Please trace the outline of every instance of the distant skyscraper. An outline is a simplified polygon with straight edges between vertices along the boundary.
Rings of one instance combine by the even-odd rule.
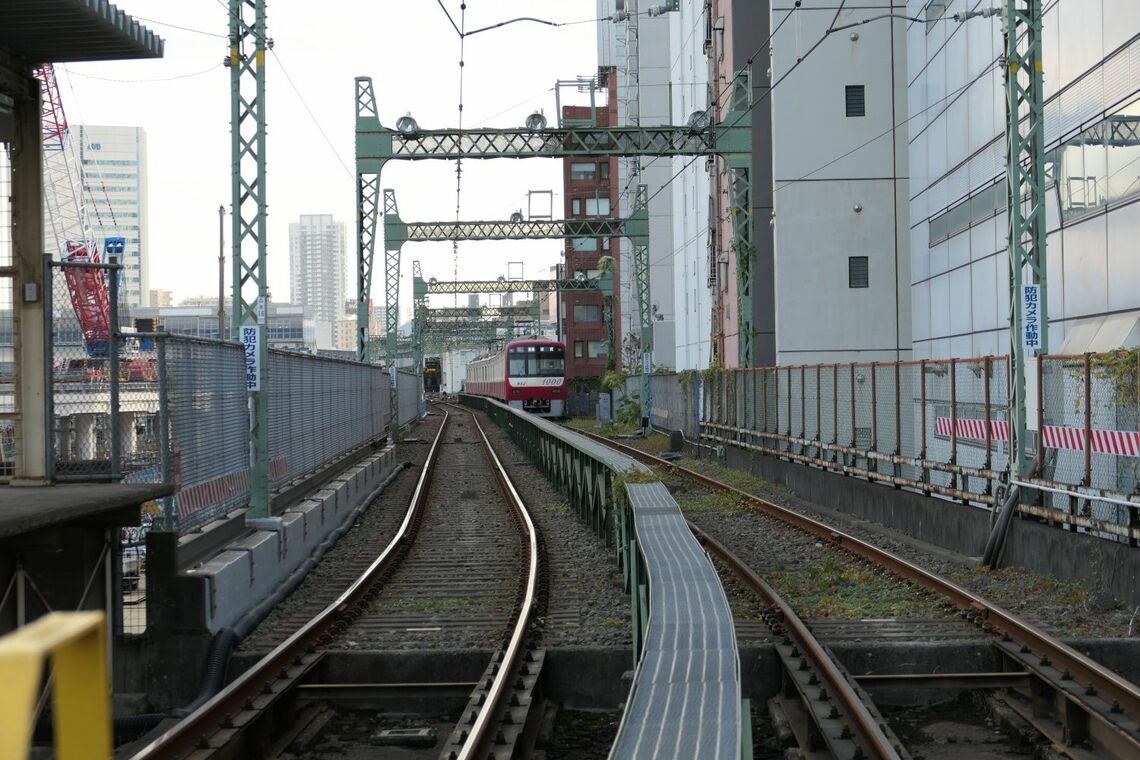
[[[121,263],[124,267],[120,285],[120,304],[134,308],[145,305],[149,291],[146,141],[145,131],[139,127],[80,125],[72,128],[74,136],[77,130],[82,176],[83,201],[88,211],[88,221],[101,253],[105,237],[119,236],[126,239]]]
[[[344,281],[346,246],[346,233],[344,224],[334,220],[333,215],[301,215],[299,223],[291,223],[289,229],[290,271],[291,302],[311,307],[316,324],[317,348],[334,348],[336,341],[336,324],[342,317],[346,291]]]

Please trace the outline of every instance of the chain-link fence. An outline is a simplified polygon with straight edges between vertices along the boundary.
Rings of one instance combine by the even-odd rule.
[[[423,395],[422,390],[422,378],[414,373],[397,370],[396,374],[398,407],[398,423],[403,426],[414,420],[420,414]]]
[[[66,261],[48,262],[48,284],[45,288],[45,308],[51,336],[47,346],[48,350],[45,394],[52,409],[51,441],[54,478],[58,480],[113,480],[122,476],[120,456],[122,426],[133,422],[111,411],[119,408],[119,395],[127,382],[149,382],[152,395],[155,376],[153,357],[136,355],[123,346],[113,351],[110,328],[118,322],[117,293],[118,266],[93,261],[85,246],[75,244]]]
[[[16,426],[18,418],[16,402],[15,333],[13,290],[13,277],[0,275],[0,481],[7,480],[15,474],[16,448]],[[0,224],[0,266],[5,263],[5,241],[2,236],[10,233]],[[3,182],[3,175],[0,175],[0,216],[2,216],[5,201]]]
[[[751,369],[716,370],[705,373],[701,435],[715,443],[731,443],[804,463],[984,504],[993,504],[995,485],[1008,465],[1008,453],[1000,434],[1006,413],[1006,360],[987,357],[978,359],[916,362],[812,365]]]
[[[310,472],[331,460],[366,442],[384,436],[389,412],[388,376],[378,366],[291,352],[270,351],[268,384],[269,390],[270,474],[271,486],[276,486]]]
[[[1097,354],[1043,357],[1038,364],[1038,415],[1042,423],[1037,441],[1036,481],[1052,489],[1043,493],[1043,504],[1047,511],[1061,515],[1061,521],[1091,530],[1126,537],[1134,543],[1140,535],[1140,506],[1136,505],[1140,459],[1140,392],[1140,358],[1136,349]]]
[[[177,488],[171,508],[176,518],[178,529],[183,532],[199,527],[212,519],[246,503],[249,495],[249,425],[248,398],[245,385],[245,355],[240,344],[178,336],[159,336],[158,341],[165,417],[170,457],[167,468]]]

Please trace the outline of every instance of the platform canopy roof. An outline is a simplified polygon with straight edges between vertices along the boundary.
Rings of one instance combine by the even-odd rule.
[[[0,49],[16,56],[27,64],[163,57],[164,41],[107,0],[0,0]]]

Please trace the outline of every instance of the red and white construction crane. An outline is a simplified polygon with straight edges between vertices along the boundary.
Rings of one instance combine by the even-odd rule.
[[[53,257],[74,263],[100,263],[99,253],[89,221],[84,201],[82,171],[77,152],[71,138],[53,65],[49,63],[37,68],[36,75],[41,81],[42,103],[41,115],[44,180],[45,241]],[[106,271],[100,268],[67,267],[64,272],[72,304],[81,330],[88,355],[92,357],[106,357],[109,349],[110,307]]]

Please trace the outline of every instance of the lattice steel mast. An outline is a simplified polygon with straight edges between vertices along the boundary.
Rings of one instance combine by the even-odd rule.
[[[247,388],[249,392],[251,461],[249,518],[267,517],[269,502],[268,464],[269,450],[267,397],[268,349],[265,326],[267,303],[266,250],[267,231],[265,185],[266,157],[265,100],[265,55],[271,45],[266,36],[265,0],[229,0],[229,65],[231,86],[232,256],[233,267],[232,322],[233,337],[241,339],[242,327],[255,327],[256,348],[247,348]],[[252,361],[249,352],[256,352],[256,362]]]
[[[1011,431],[1011,466],[1016,477],[1028,475],[1033,463],[1027,453],[1027,362],[1033,355],[1048,353],[1048,312],[1044,148],[1042,29],[1042,0],[1005,0],[1002,10],[1006,55],[1007,175],[1008,241],[1010,268],[1010,332],[1012,365],[1010,375]],[[1034,318],[1038,330],[1033,332]]]

